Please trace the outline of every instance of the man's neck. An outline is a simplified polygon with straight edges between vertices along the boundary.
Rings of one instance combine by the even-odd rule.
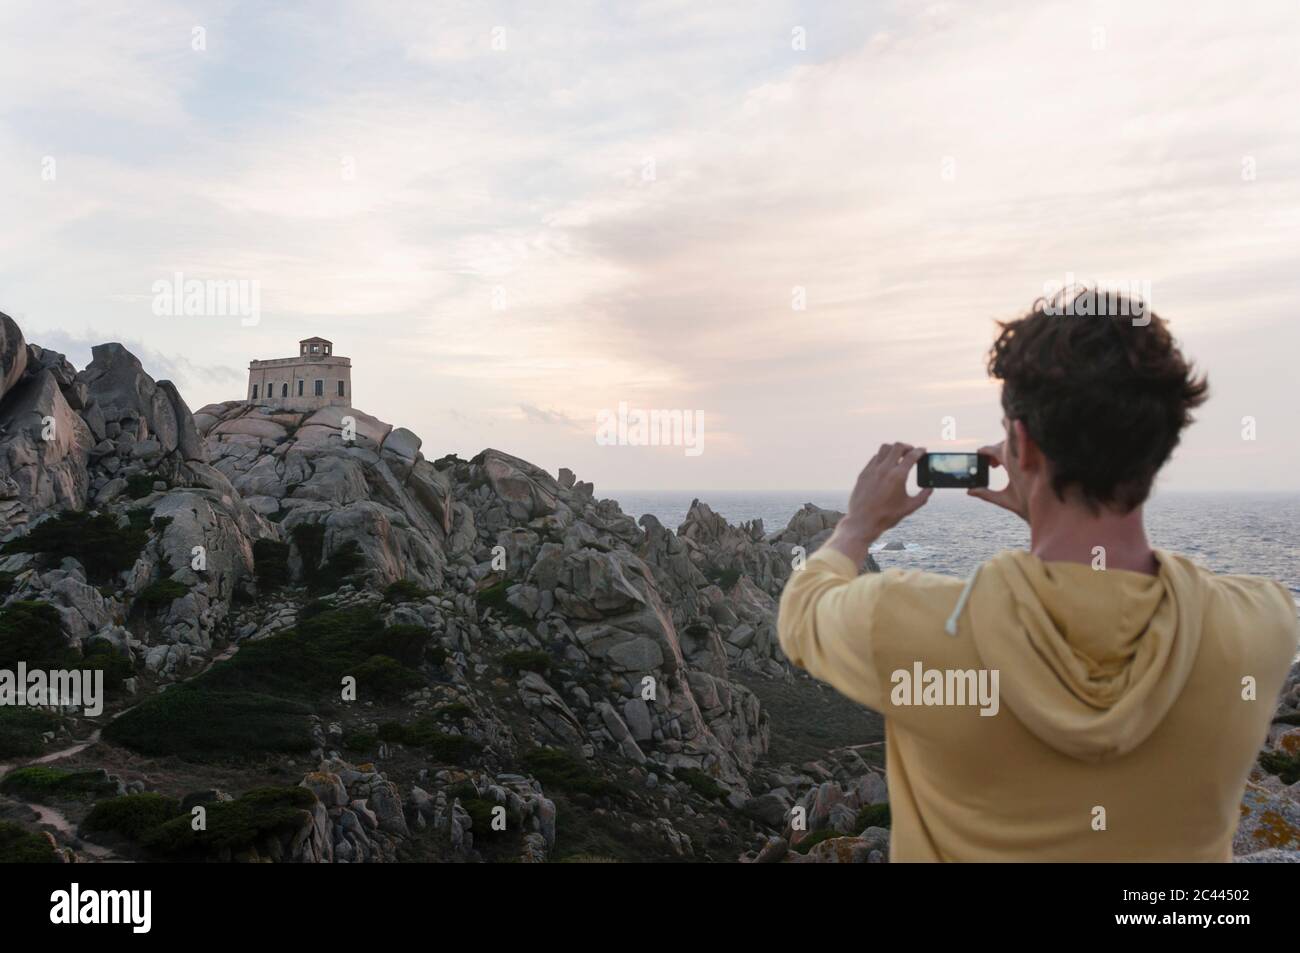
[[[1102,548],[1105,568],[1135,571],[1155,575],[1158,571],[1158,563],[1148,541],[1144,527],[1141,507],[1122,515],[1109,511],[1093,513],[1083,507],[1054,500],[1045,506],[1030,508],[1031,553],[1044,561],[1064,561],[1095,565],[1099,554],[1096,547]]]

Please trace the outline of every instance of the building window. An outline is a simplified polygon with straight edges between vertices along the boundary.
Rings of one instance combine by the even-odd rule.
[[[325,355],[329,355],[330,353],[330,344],[329,346],[328,344],[324,346],[324,351]]]
[[[297,396],[303,396],[304,386],[304,381],[300,378],[297,382]]]
[[[289,385],[287,381],[282,384],[282,397],[287,397],[288,395]]]
[[[337,382],[337,395],[341,397],[345,396],[345,383],[342,379]]]
[[[258,397],[258,385],[252,385],[252,390],[251,399],[256,400]]]
[[[307,353],[307,346],[305,343],[300,346],[301,348],[301,354],[306,355]]]
[[[314,381],[314,395],[318,397],[323,396],[323,380],[318,379]]]
[[[320,349],[320,345],[314,343],[311,347],[311,353],[319,353]]]

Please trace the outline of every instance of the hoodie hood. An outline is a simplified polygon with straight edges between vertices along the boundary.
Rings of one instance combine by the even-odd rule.
[[[1200,644],[1204,594],[1199,569],[1185,559],[1157,549],[1158,575],[1121,570],[1095,570],[1085,564],[1043,561],[1023,551],[1006,551],[982,566],[967,592],[967,615],[976,647],[986,667],[1000,671],[1000,698],[1030,732],[1059,752],[1084,761],[1100,761],[1123,755],[1140,745],[1159,725],[1178,698],[1188,678]]]

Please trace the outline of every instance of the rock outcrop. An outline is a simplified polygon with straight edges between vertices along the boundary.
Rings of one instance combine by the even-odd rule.
[[[772,764],[770,719],[751,686],[804,684],[781,655],[775,624],[779,592],[799,562],[825,542],[841,514],[806,504],[783,529],[768,533],[759,520],[734,526],[698,499],[675,531],[648,514],[636,520],[566,469],[556,476],[499,450],[427,460],[417,435],[347,406],[295,413],[232,400],[191,411],[170,381],[155,381],[121,344],[99,345],[81,373],[57,353],[27,343],[12,320],[0,314],[0,568],[8,588],[4,603],[43,602],[52,607],[68,645],[115,652],[129,664],[131,690],[154,690],[191,677],[243,646],[292,629],[326,596],[329,608],[372,610],[387,626],[426,634],[432,647],[414,663],[421,683],[402,694],[398,713],[409,720],[438,716],[435,738],[449,750],[478,752],[472,765],[431,759],[412,779],[343,758],[349,744],[372,744],[389,763],[417,742],[360,708],[346,726],[313,720],[311,764],[302,781],[315,800],[277,833],[234,859],[312,862],[392,862],[418,841],[445,859],[476,860],[492,845],[497,807],[518,836],[516,860],[544,861],[556,850],[560,799],[548,784],[576,783],[594,818],[614,816],[628,838],[673,857],[690,857],[723,843],[730,852],[760,862],[879,862],[888,856],[887,790],[879,755],[848,747],[800,765]],[[1248,790],[1236,850],[1251,860],[1288,859],[1297,849],[1297,785],[1278,776],[1297,754],[1300,677],[1293,672],[1268,750]],[[131,558],[111,563],[23,544],[69,514],[88,514]],[[701,842],[699,822],[715,813],[718,823]],[[519,766],[542,753],[536,777]]]

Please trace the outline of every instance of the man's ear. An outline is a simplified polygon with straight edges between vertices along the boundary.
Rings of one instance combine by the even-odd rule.
[[[1044,460],[1042,452],[1028,432],[1022,420],[1017,419],[1010,421],[1011,434],[1016,451],[1015,457],[1017,465],[1022,472],[1034,472],[1042,468]]]

